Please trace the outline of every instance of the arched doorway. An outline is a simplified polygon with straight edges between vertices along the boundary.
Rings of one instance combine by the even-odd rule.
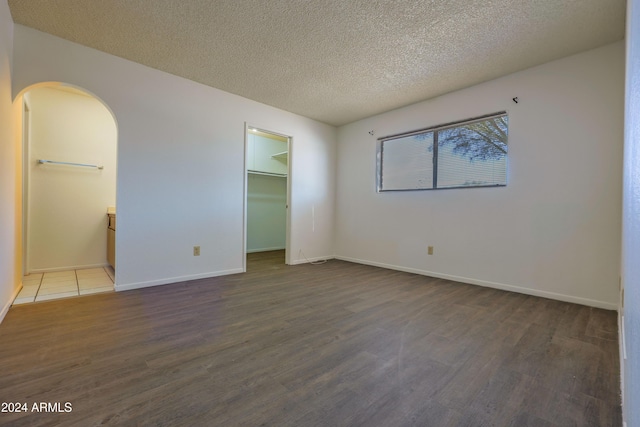
[[[32,86],[24,90],[19,98],[23,104],[23,254],[24,273],[23,287],[15,303],[34,302],[114,290],[114,269],[108,265],[108,210],[116,210],[117,127],[113,114],[100,99],[80,88],[58,83],[45,83]]]

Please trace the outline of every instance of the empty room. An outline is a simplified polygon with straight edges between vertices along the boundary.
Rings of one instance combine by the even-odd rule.
[[[0,426],[162,425],[183,426],[637,426],[640,421],[640,0],[490,1],[176,1],[0,0]]]

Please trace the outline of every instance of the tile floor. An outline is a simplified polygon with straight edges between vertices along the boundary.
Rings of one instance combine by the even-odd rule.
[[[114,273],[113,269],[109,267],[98,268],[64,271],[41,273],[33,273],[23,277],[23,287],[14,302],[14,305],[69,297],[104,292],[114,292]]]

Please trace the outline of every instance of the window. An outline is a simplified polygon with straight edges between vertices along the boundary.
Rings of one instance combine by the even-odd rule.
[[[500,186],[505,186],[507,179],[507,151],[508,117],[505,111],[491,115],[460,122],[443,125],[412,132],[380,138],[378,144],[378,191],[420,190],[431,189]]]

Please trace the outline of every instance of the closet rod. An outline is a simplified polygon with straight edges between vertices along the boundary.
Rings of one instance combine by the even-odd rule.
[[[100,169],[100,170],[104,168],[104,166],[100,165],[83,164],[79,163],[64,162],[48,160],[43,159],[39,159],[38,162],[40,164],[46,164],[44,163],[53,164],[68,165],[72,166],[87,167]]]
[[[257,171],[251,170],[246,171],[250,174],[263,175],[267,176],[282,177],[287,177],[287,174],[274,173],[268,172]]]

